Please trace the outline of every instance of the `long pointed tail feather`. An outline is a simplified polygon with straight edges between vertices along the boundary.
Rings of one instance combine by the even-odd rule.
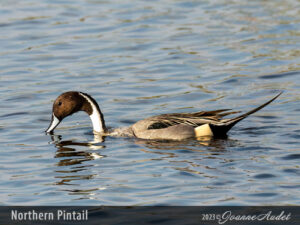
[[[210,124],[211,129],[214,134],[214,136],[226,136],[226,133],[236,124],[250,115],[254,113],[263,108],[272,102],[282,94],[284,92],[281,92],[278,94],[270,100],[256,108],[250,111],[232,119],[228,119],[221,124]]]

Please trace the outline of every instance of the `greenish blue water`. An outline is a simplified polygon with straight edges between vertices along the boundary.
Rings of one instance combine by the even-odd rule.
[[[280,1],[123,1],[69,0],[61,1],[7,1],[0,1],[0,120],[0,205],[7,205],[266,205],[300,205],[300,199],[299,98],[300,70],[300,4],[298,0]],[[178,143],[147,142],[135,139],[107,137],[103,143],[94,140],[89,117],[82,112],[64,120],[52,137],[43,132],[49,125],[53,100],[61,93],[69,90],[76,90],[89,93],[97,100],[104,114],[107,125],[114,127],[127,126],[145,117],[168,112],[187,112],[225,108],[246,111],[264,102],[283,89],[285,93],[272,104],[234,127],[226,140],[213,140],[201,142],[194,140]]]

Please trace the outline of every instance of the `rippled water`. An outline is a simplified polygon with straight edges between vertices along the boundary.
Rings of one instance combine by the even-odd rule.
[[[300,205],[300,199],[299,98],[300,70],[300,4],[298,0],[280,1],[175,1],[103,1],[91,0],[40,1],[36,0],[14,1],[0,1],[0,133],[0,172],[0,204],[5,205],[234,205]],[[79,90],[91,94],[99,103],[108,125],[114,127],[129,125],[147,116],[170,112],[187,112],[228,108],[246,111],[264,102],[283,89],[285,93],[272,104],[234,127],[230,133],[228,139],[178,142],[148,142],[135,139],[107,137],[103,142],[94,138],[89,118],[82,112],[64,120],[53,136],[45,135],[44,131],[49,125],[53,100],[61,93],[68,90]]]

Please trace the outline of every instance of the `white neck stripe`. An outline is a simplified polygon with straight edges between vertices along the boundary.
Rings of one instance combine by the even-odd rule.
[[[87,100],[90,104],[92,108],[92,115],[91,113],[90,118],[92,122],[93,126],[93,130],[97,132],[104,132],[103,125],[101,119],[100,113],[97,108],[96,106],[90,98],[84,94],[80,92],[78,93]]]

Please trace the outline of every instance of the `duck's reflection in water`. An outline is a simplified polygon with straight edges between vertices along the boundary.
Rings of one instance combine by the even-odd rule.
[[[61,136],[57,135],[51,135],[52,143],[53,143],[57,149],[55,157],[60,159],[56,164],[59,168],[59,170],[56,166],[55,174],[60,174],[54,177],[60,181],[55,182],[56,185],[72,185],[76,186],[76,189],[72,189],[64,190],[74,194],[75,193],[86,195],[92,194],[94,189],[81,189],[77,188],[82,185],[82,182],[77,182],[75,181],[89,180],[94,178],[97,174],[91,174],[91,170],[89,168],[94,165],[90,163],[82,163],[85,162],[100,159],[106,156],[99,153],[101,152],[98,151],[106,147],[103,145],[104,137],[97,135],[94,136],[94,140],[91,142],[77,142],[70,140],[62,140]]]
[[[222,139],[209,136],[205,136],[203,137],[197,137],[197,139],[189,139],[181,141],[154,140],[150,140],[136,139],[135,142],[136,144],[145,146],[152,149],[173,150],[182,149],[182,148],[191,150],[192,147],[194,151],[201,151],[199,152],[208,151],[213,151],[215,152],[226,151],[226,149],[230,143],[237,142],[234,140],[226,138],[228,137],[223,137]]]
[[[65,189],[61,191],[66,191],[71,195],[79,195],[81,199],[90,199],[95,197],[95,193],[106,188],[96,181],[86,182],[85,180],[99,179],[99,171],[95,172],[92,168],[96,164],[88,162],[106,157],[106,156],[99,153],[105,146],[104,144],[105,138],[95,134],[93,142],[77,142],[70,140],[62,140],[61,136],[52,135],[52,140],[57,149],[55,156],[55,158],[59,158],[55,172],[56,185],[72,185],[72,188]],[[213,165],[207,165],[207,159],[214,160],[214,159],[219,160],[229,146],[236,145],[238,142],[228,139],[216,139],[209,137],[204,137],[193,140],[187,140],[179,142],[173,141],[153,141],[138,139],[131,139],[129,140],[142,147],[139,149],[143,152],[148,153],[143,160],[147,161],[158,160],[163,160],[175,170],[192,174],[201,174],[201,176],[208,176],[206,173],[207,170],[216,169]],[[196,153],[191,157],[187,156],[192,152]],[[158,155],[158,158],[150,155],[154,153]],[[92,187],[94,182],[97,187]]]
[[[202,137],[193,140],[189,140],[177,142],[171,141],[164,141],[142,140],[136,140],[135,143],[141,146],[143,146],[140,151],[151,154],[157,154],[159,157],[152,157],[156,159],[149,159],[152,160],[161,160],[168,161],[168,165],[175,170],[185,173],[193,175],[199,175],[202,177],[210,177],[211,171],[217,171],[219,167],[219,163],[230,163],[235,160],[230,159],[230,160],[226,157],[227,149],[234,146],[239,146],[240,144],[237,140],[233,140],[226,137],[221,139],[220,138],[206,137]]]

